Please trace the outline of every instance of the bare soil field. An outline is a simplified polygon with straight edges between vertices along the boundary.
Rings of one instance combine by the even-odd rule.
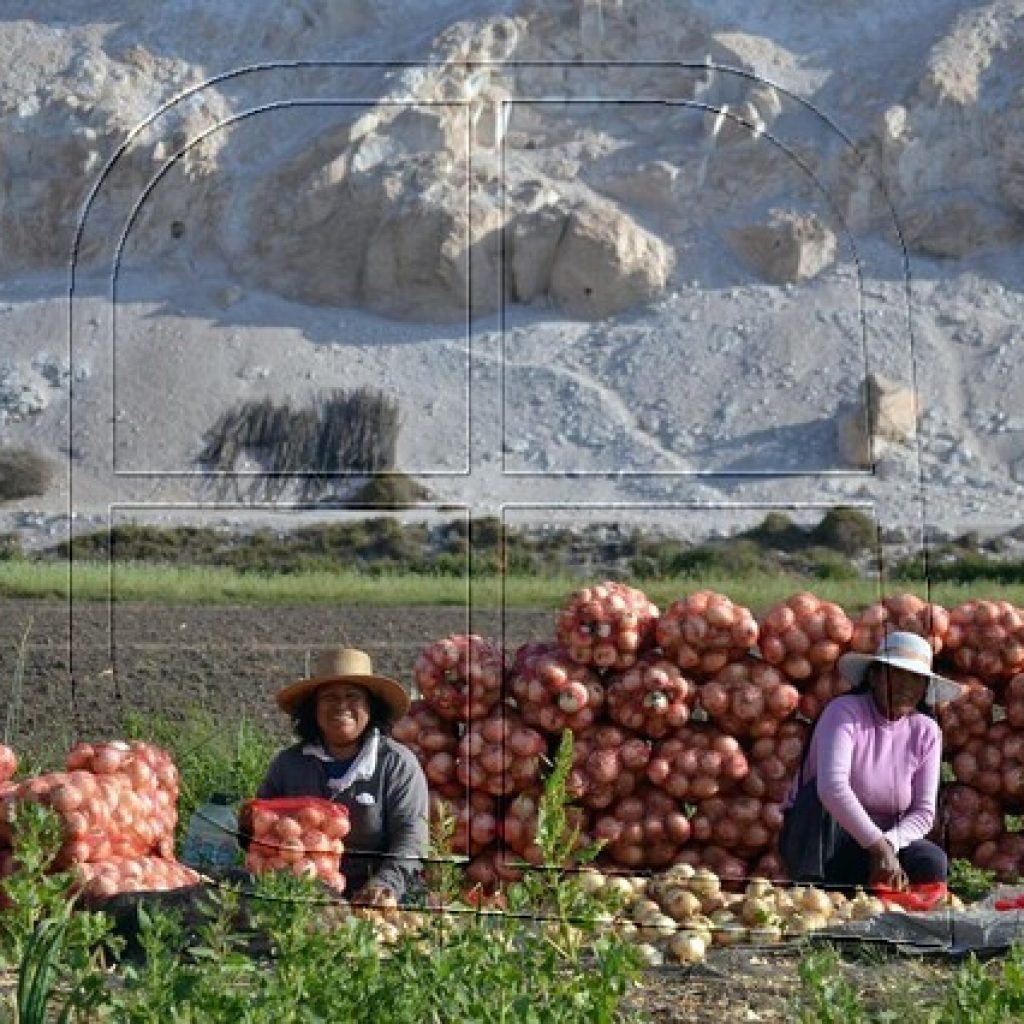
[[[18,704],[12,689],[21,638],[29,630],[21,698],[21,725],[11,739],[19,750],[39,749],[68,740],[116,736],[126,713],[177,716],[196,706],[222,712],[227,726],[243,715],[282,731],[286,725],[272,702],[273,692],[303,674],[306,652],[338,642],[368,649],[377,668],[411,685],[412,667],[423,645],[450,633],[472,631],[497,639],[502,637],[502,615],[499,611],[475,612],[468,622],[466,607],[407,608],[309,607],[219,607],[76,603],[73,608],[59,601],[7,601],[0,602],[0,708]],[[505,645],[511,647],[530,639],[546,639],[554,633],[553,613],[509,609],[504,613]]]

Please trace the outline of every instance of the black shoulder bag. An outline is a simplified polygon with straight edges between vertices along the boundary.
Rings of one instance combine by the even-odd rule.
[[[804,782],[804,768],[817,722],[808,737],[806,747],[801,758],[797,790],[793,804],[785,813],[779,839],[779,852],[790,880],[794,882],[818,884],[824,880],[826,863],[833,857],[839,842],[840,828],[833,817],[823,806],[817,793],[817,778]]]

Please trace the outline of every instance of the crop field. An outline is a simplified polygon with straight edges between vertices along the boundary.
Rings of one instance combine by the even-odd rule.
[[[516,913],[506,917],[469,913],[442,857],[432,867],[431,887],[443,907],[462,907],[462,917],[445,915],[437,905],[389,922],[330,928],[323,923],[322,901],[305,889],[259,889],[242,900],[229,889],[218,892],[202,920],[183,924],[159,910],[140,938],[148,955],[123,961],[115,989],[76,1005],[69,1020],[316,1020],[286,1006],[288,992],[307,991],[310,1004],[339,1006],[324,962],[343,958],[353,984],[384,1005],[402,999],[388,1020],[813,1021],[890,1021],[909,1013],[930,1022],[1022,1019],[1024,963],[1016,951],[991,963],[902,956],[876,944],[844,941],[837,951],[819,937],[713,946],[699,963],[654,965],[636,959],[635,948],[600,925],[622,904],[589,902],[575,891],[580,872],[534,871],[508,889]],[[274,750],[288,739],[272,696],[282,684],[303,675],[308,651],[337,642],[367,648],[379,670],[410,683],[417,654],[440,637],[469,632],[492,638],[508,649],[553,636],[556,608],[568,591],[549,580],[500,608],[498,590],[473,605],[444,603],[430,581],[416,580],[419,598],[390,605],[281,599],[273,590],[247,602],[103,600],[10,597],[0,600],[0,685],[5,686],[7,740],[22,757],[22,773],[57,770],[74,742],[122,737],[154,742],[171,754],[181,773],[177,841],[194,809],[219,788],[250,795]],[[84,953],[88,943],[109,933],[110,919],[86,913],[66,920],[42,1015],[11,1020],[56,1021],[56,1009],[95,982],[100,966]],[[20,997],[17,963],[33,965],[41,920],[64,921],[61,892],[41,879],[35,916],[0,918],[0,958],[9,968],[0,978],[0,1015]],[[797,587],[778,580],[766,590],[760,580],[721,590],[743,596],[758,613]],[[855,611],[878,594],[869,583],[810,587]],[[992,876],[958,861],[956,890],[975,899],[992,885]],[[423,986],[452,984],[451,1017],[420,995]],[[696,588],[681,581],[667,581],[647,591],[664,605]],[[981,585],[970,590],[949,586],[932,594],[950,605],[993,590]],[[530,1009],[515,989],[539,982],[551,996]],[[260,1002],[249,1018],[238,1017],[247,992]],[[292,917],[275,907],[282,898],[297,900]],[[397,980],[390,982],[379,955],[393,961]],[[173,1007],[191,1006],[197,1017],[173,1016]],[[549,865],[561,863],[554,838]]]

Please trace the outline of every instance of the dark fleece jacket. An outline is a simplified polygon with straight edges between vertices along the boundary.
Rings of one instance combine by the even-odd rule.
[[[272,762],[257,794],[260,798],[316,796],[344,805],[349,813],[351,830],[346,839],[341,868],[347,879],[346,893],[353,894],[370,880],[388,886],[400,900],[421,868],[421,860],[428,850],[428,792],[426,779],[417,758],[409,749],[389,737],[381,736],[375,773],[369,778],[356,780],[340,795],[329,789],[324,763],[318,757],[302,753],[305,743],[298,743],[280,752]]]

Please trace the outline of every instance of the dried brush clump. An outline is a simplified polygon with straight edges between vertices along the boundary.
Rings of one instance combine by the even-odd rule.
[[[244,402],[222,414],[207,434],[199,461],[212,471],[231,473],[244,455],[254,460],[261,468],[250,490],[266,498],[278,498],[291,486],[296,487],[300,501],[316,501],[331,488],[331,476],[387,472],[395,467],[399,422],[398,401],[374,390],[362,388],[349,392],[338,389],[318,395],[310,407],[294,408],[286,402],[279,404],[268,398]]]
[[[42,495],[47,491],[53,478],[54,466],[49,460],[31,449],[22,447],[7,447],[0,450],[0,501],[13,501]]]

